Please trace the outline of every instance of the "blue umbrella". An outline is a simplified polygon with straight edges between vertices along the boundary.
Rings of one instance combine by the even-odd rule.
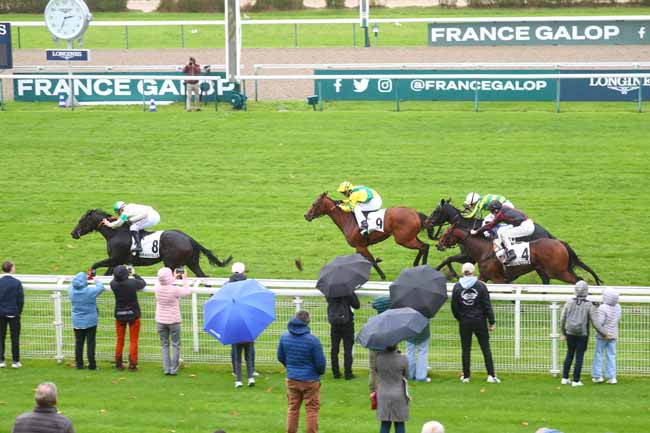
[[[254,279],[250,279],[226,284],[204,304],[204,330],[225,345],[254,341],[262,332],[265,328],[275,320],[275,294]]]

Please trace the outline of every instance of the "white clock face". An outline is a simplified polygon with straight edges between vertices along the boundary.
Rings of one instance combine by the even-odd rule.
[[[90,18],[90,14],[86,5],[82,1],[76,0],[50,0],[45,9],[45,18],[46,24],[50,32],[57,38],[65,40],[71,40],[82,35],[86,29]]]

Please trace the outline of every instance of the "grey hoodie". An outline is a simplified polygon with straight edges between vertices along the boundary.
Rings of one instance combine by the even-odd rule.
[[[609,338],[616,339],[618,336],[618,324],[620,321],[622,316],[621,307],[618,303],[619,295],[615,290],[610,288],[605,290],[603,293],[603,302],[597,309],[598,314],[597,319],[593,322],[595,327],[596,322],[603,327],[606,333]]]
[[[590,301],[586,299],[588,295],[588,286],[586,282],[582,281],[577,282],[574,291],[576,297],[568,301],[563,308],[560,321],[560,327],[562,335],[570,334],[576,336],[589,336],[589,323],[590,321],[599,333],[603,335],[607,333],[598,320],[598,313],[596,308]],[[571,320],[580,319],[580,331],[567,332],[567,319],[571,317]]]

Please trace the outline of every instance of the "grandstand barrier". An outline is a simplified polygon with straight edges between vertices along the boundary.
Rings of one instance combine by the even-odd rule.
[[[573,297],[573,287],[561,285],[493,285],[489,287],[498,326],[491,340],[497,371],[504,372],[559,373],[564,348],[560,341],[559,320],[562,303]],[[60,362],[74,359],[74,337],[71,324],[71,308],[67,293],[72,276],[16,275],[22,281],[26,293],[22,324],[21,349],[24,358],[54,359]],[[285,331],[288,320],[301,308],[310,311],[312,332],[320,338],[327,354],[330,348],[325,297],[315,288],[315,280],[292,280],[258,279],[276,294],[276,321],[256,340],[256,364],[261,365],[276,365],[275,353],[279,336]],[[623,313],[618,344],[618,372],[622,375],[650,375],[650,291],[650,287],[591,286],[590,300],[600,302],[603,289],[610,287],[619,291]],[[187,362],[229,364],[230,348],[224,346],[202,331],[202,304],[226,282],[226,278],[190,279],[191,297],[181,299],[181,309],[184,320],[182,328],[182,358]],[[457,323],[451,314],[449,300],[431,323],[432,336],[428,362],[434,371],[458,371],[462,362]],[[140,358],[144,361],[159,361],[160,347],[154,320],[155,302],[152,293],[156,278],[146,276],[147,286],[140,296],[142,319],[140,335]],[[115,339],[113,312],[114,300],[110,292],[98,297],[99,321],[97,336],[97,356],[100,361],[112,361]],[[389,282],[368,282],[357,290],[362,302],[362,308],[356,312],[356,332],[375,313],[369,305],[374,297],[388,294]],[[355,368],[367,368],[367,350],[355,344]],[[483,371],[481,353],[475,344],[472,369]],[[595,338],[593,330],[584,368],[589,368]],[[111,277],[96,277],[108,287]],[[447,289],[450,296],[453,284],[448,284]]]

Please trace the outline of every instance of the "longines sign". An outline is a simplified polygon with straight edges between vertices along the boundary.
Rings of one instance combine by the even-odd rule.
[[[625,44],[650,44],[650,21],[594,21],[566,21],[512,22],[478,23],[473,22],[461,23],[429,23],[428,32],[429,46],[465,46],[488,45],[591,45],[604,44],[608,45]]]

